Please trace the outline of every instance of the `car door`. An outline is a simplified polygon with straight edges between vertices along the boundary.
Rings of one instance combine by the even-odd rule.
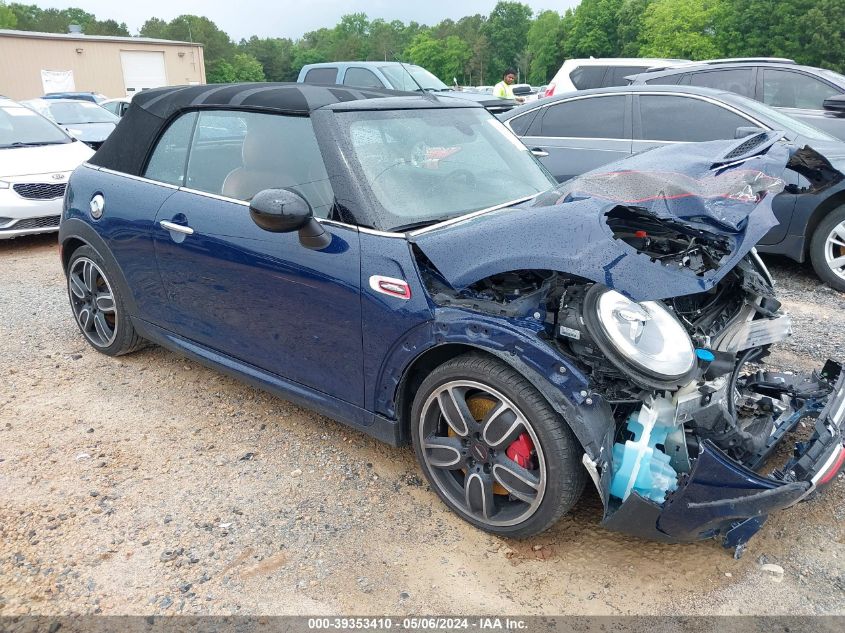
[[[757,84],[758,100],[779,110],[790,116],[804,121],[845,141],[845,119],[835,113],[826,111],[823,106],[825,99],[841,94],[840,89],[822,79],[800,71],[766,67],[761,67]]]
[[[732,108],[721,102],[698,96],[654,93],[637,95],[634,104],[634,151],[638,152],[671,143],[698,142],[736,138],[738,127],[763,127],[761,123]],[[785,194],[777,197],[773,207],[780,223],[762,239],[761,244],[772,244],[782,240],[789,226],[795,203],[795,196]]]
[[[621,95],[592,95],[571,98],[540,107],[522,138],[524,144],[537,155],[549,171],[560,182],[613,161],[630,156],[632,151],[630,103],[630,96]]]
[[[362,349],[360,292],[360,250],[357,228],[324,220],[333,242],[320,252],[301,246],[297,233],[273,233],[262,230],[251,219],[248,202],[258,191],[270,188],[289,188],[304,196],[318,218],[327,218],[333,204],[333,195],[309,117],[217,110],[182,115],[195,118],[193,136],[184,171],[184,184],[160,209],[153,228],[156,260],[171,312],[163,326],[181,337],[251,365],[360,406],[363,402]],[[157,164],[154,151],[150,165]]]

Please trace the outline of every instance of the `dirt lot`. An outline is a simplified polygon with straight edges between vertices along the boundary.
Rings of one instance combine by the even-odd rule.
[[[156,347],[116,360],[97,354],[85,343],[71,319],[54,236],[0,242],[0,610],[0,614],[177,614],[420,614],[845,614],[845,482],[841,476],[824,497],[772,517],[738,562],[715,542],[666,546],[614,534],[597,527],[601,504],[589,490],[573,512],[547,533],[526,542],[503,540],[473,529],[448,511],[424,485],[410,449],[395,449]],[[796,335],[774,359],[781,366],[812,367],[829,354],[845,355],[845,297],[821,286],[808,270],[783,260],[771,260],[787,306],[794,315]],[[763,569],[765,563],[781,566],[782,578]]]

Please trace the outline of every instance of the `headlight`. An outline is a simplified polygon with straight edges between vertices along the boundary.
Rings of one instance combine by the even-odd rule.
[[[7,189],[10,187],[10,183],[6,181],[0,180],[0,189]]]
[[[596,285],[587,292],[584,303],[584,321],[591,336],[607,357],[620,370],[639,384],[655,388],[675,388],[688,382],[696,367],[696,359],[694,347],[688,333],[678,321],[661,303],[648,301],[637,303],[612,290]]]

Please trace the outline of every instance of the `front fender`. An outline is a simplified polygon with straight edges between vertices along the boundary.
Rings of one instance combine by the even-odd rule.
[[[427,352],[436,348],[456,344],[491,354],[516,369],[531,382],[568,424],[591,460],[601,465],[609,465],[604,447],[614,428],[614,422],[609,406],[600,396],[590,393],[587,377],[573,364],[539,337],[544,328],[542,322],[523,319],[506,319],[455,308],[436,308],[433,319],[411,329],[393,345],[382,364],[377,381],[375,398],[376,411],[392,418],[396,417],[396,404],[402,382],[418,359]]]

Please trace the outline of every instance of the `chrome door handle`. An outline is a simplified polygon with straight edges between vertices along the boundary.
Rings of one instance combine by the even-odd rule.
[[[537,157],[545,157],[549,156],[549,153],[539,148],[534,148],[530,150],[533,155]]]
[[[177,224],[166,220],[162,220],[159,224],[163,228],[167,230],[188,235],[192,235],[194,231],[191,227]]]

